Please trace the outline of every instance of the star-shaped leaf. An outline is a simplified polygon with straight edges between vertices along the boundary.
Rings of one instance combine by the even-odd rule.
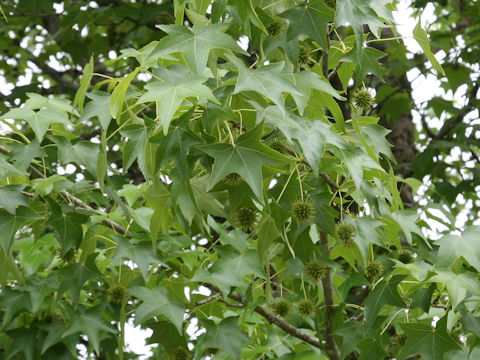
[[[97,171],[97,162],[100,151],[99,145],[89,141],[80,141],[73,145],[65,137],[57,136],[50,136],[54,140],[58,147],[58,160],[62,163],[75,163],[84,167],[93,175],[96,175]]]
[[[264,33],[267,34],[267,30],[256,12],[251,0],[228,0],[228,11],[234,15],[234,17],[239,18],[239,23],[243,25],[247,33],[250,35],[250,23],[254,24],[257,27]]]
[[[147,280],[149,268],[150,264],[154,264],[161,265],[168,267],[166,264],[161,261],[159,257],[155,255],[153,250],[151,241],[143,241],[135,244],[124,238],[119,236],[112,236],[117,243],[117,247],[114,255],[112,260],[123,258],[127,258],[133,261],[139,268],[145,281]]]
[[[184,26],[178,25],[157,25],[156,27],[169,34],[161,40],[154,51],[156,53],[165,53],[182,52],[184,58],[189,68],[196,74],[202,74],[206,66],[209,53],[213,49],[226,49],[235,51],[245,53],[236,43],[233,38],[223,32],[228,28],[229,24],[210,24],[196,31],[194,27],[193,31]]]
[[[358,82],[362,81],[368,73],[371,73],[378,77],[381,80],[383,80],[382,74],[382,70],[380,66],[379,59],[387,55],[387,54],[381,51],[371,47],[361,48],[361,50],[357,47],[355,47],[355,50],[347,55],[343,60],[354,63],[355,67],[356,74],[356,78]]]
[[[284,62],[271,64],[254,69],[251,69],[245,66],[241,60],[233,56],[229,56],[229,59],[239,71],[238,78],[235,87],[234,94],[244,91],[255,91],[270,99],[285,112],[283,93],[289,93],[298,96],[305,96],[296,87],[281,74],[284,67]]]
[[[447,268],[451,266],[458,258],[462,257],[472,266],[478,271],[480,272],[480,226],[470,226],[460,236],[456,235],[447,235],[436,241],[436,244],[440,246],[438,253],[438,259],[437,266]]]
[[[25,185],[7,185],[0,188],[0,207],[2,207],[12,214],[15,215],[16,210],[17,206],[23,205],[24,206],[28,206],[25,196],[21,192],[25,187]]]
[[[345,100],[345,98],[339,95],[337,91],[330,85],[330,83],[321,78],[318,74],[310,71],[299,71],[301,72],[289,73],[283,75],[295,85],[298,90],[302,92],[301,96],[292,93],[292,95],[298,107],[299,112],[301,115],[303,114],[308,101],[313,90],[321,91],[338,99],[339,100]]]
[[[204,320],[203,323],[207,331],[203,345],[205,347],[212,347],[221,349],[233,359],[241,359],[241,351],[244,347],[246,343],[250,343],[251,341],[248,336],[239,329],[238,324],[238,317],[229,317],[222,320],[218,325],[210,320]]]
[[[241,253],[238,252],[229,247],[218,247],[216,250],[219,258],[212,268],[211,271],[215,273],[221,273],[232,272],[240,281],[244,276],[253,275],[265,279],[265,273],[260,265],[258,255],[256,250],[251,249]]]
[[[343,149],[347,144],[340,135],[332,131],[328,125],[318,120],[312,120],[307,123],[300,117],[292,113],[282,113],[278,107],[270,106],[265,109],[257,107],[257,112],[261,118],[265,118],[267,123],[279,128],[282,132],[289,140],[293,139],[297,139],[302,149],[307,160],[314,171],[318,172],[318,165],[324,153],[325,145],[330,144]]]
[[[259,141],[262,134],[263,124],[259,124],[247,132],[238,137],[236,144],[219,143],[206,145],[199,145],[197,147],[215,159],[210,180],[209,190],[219,181],[229,174],[236,173],[242,177],[251,188],[259,200],[263,201],[262,166],[269,165],[282,165],[289,161],[288,158],[275,151],[263,144]]]
[[[10,156],[15,163],[17,167],[21,164],[24,169],[27,169],[34,158],[42,157],[47,155],[42,149],[38,140],[39,139],[34,139],[28,144],[12,144],[11,146],[12,150]]]
[[[98,356],[100,353],[100,341],[101,337],[99,333],[104,332],[114,333],[116,332],[113,327],[108,325],[108,324],[102,317],[102,306],[89,309],[83,313],[75,312],[62,336],[64,338],[74,334],[79,333],[87,335],[88,341],[92,343],[95,351]]]
[[[171,130],[166,136],[162,134],[158,134],[150,138],[150,142],[159,144],[157,155],[157,170],[167,161],[171,158],[173,158],[177,168],[182,176],[187,177],[187,158],[193,145],[202,144],[203,142],[199,136],[191,131],[190,126],[190,118],[193,112],[193,107],[192,109],[180,117],[177,123],[173,125]]]
[[[16,231],[23,225],[29,222],[37,220],[42,219],[42,217],[28,207],[21,206],[16,209],[15,215],[7,211],[0,209],[0,244],[3,248],[4,254],[9,254],[10,249],[12,245]]]
[[[65,291],[70,291],[70,295],[74,303],[78,303],[80,291],[84,283],[90,279],[102,276],[97,267],[95,261],[95,259],[98,253],[92,253],[87,259],[84,265],[77,263],[68,265],[58,272],[63,278],[59,286],[58,295],[59,298]]]
[[[480,294],[480,285],[477,279],[477,275],[471,272],[461,273],[457,274],[451,271],[435,270],[437,274],[432,277],[427,281],[432,282],[437,282],[445,285],[447,289],[452,300],[452,308],[455,309],[461,301],[463,301],[467,295],[467,291],[471,291],[477,294]]]
[[[357,41],[357,48],[362,50],[363,34],[363,26],[364,24],[368,25],[374,35],[378,37],[379,32],[379,28],[387,26],[380,21],[379,17],[372,6],[373,1],[367,0],[337,0],[336,4],[335,23],[335,27],[352,25]],[[381,7],[377,3],[376,10],[380,11]],[[386,8],[381,12],[386,14]]]
[[[45,134],[49,128],[52,123],[57,123],[70,124],[66,113],[50,108],[42,109],[36,112],[25,107],[21,108],[13,109],[1,116],[1,119],[8,119],[25,120],[30,126],[39,140],[42,140]]]
[[[106,92],[98,91],[94,91],[87,94],[87,97],[92,100],[85,107],[81,117],[79,121],[83,122],[93,117],[97,116],[100,122],[102,129],[106,132],[110,123],[111,119],[110,112],[104,110],[109,107],[110,101],[110,94]]]
[[[192,76],[185,67],[175,65],[159,71],[158,76],[164,81],[155,81],[150,83],[145,86],[146,92],[138,100],[139,104],[153,101],[157,102],[158,113],[164,134],[167,134],[170,122],[178,108],[187,97],[198,97],[210,100],[218,103],[209,87],[202,84],[208,79],[198,76]]]
[[[369,328],[373,324],[379,311],[386,305],[401,307],[405,307],[406,306],[399,294],[397,288],[398,284],[407,276],[401,275],[397,275],[388,280],[382,280],[368,296],[365,302],[365,316],[366,324]]]
[[[327,24],[334,20],[334,11],[324,4],[324,2],[320,0],[314,0],[306,3],[302,6],[289,9],[281,14],[281,16],[289,20],[290,22],[287,34],[288,39],[291,39],[305,33],[315,41],[324,49],[328,49],[327,38]]]
[[[58,234],[60,244],[61,244],[63,255],[74,245],[79,245],[83,238],[83,233],[82,224],[85,223],[89,216],[67,205],[59,205],[54,201],[49,198],[48,199],[51,209],[51,215],[46,223],[54,227]]]
[[[182,334],[183,317],[185,312],[183,305],[176,301],[170,301],[167,291],[161,287],[157,287],[150,289],[143,287],[137,287],[130,289],[132,295],[143,301],[143,302],[137,309],[135,319],[135,324],[140,324],[158,315],[163,315],[171,322],[174,324],[179,334]]]
[[[404,359],[409,355],[418,354],[422,355],[422,359],[427,360],[442,360],[447,352],[459,349],[461,348],[452,338],[448,333],[446,329],[447,321],[447,316],[445,316],[438,321],[434,329],[430,324],[414,322],[399,324],[402,328],[407,336],[407,341],[405,345],[401,350],[398,356],[400,360]]]

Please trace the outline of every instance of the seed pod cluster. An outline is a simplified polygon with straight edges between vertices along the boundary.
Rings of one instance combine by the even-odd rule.
[[[355,106],[356,107],[361,110],[365,112],[370,110],[375,103],[375,99],[367,88],[363,87],[363,88],[359,89],[353,93],[352,97],[352,101]]]
[[[276,300],[271,304],[272,311],[277,315],[281,317],[285,317],[286,316],[290,313],[292,306],[291,302],[289,300],[282,298],[280,298]]]
[[[108,290],[108,298],[111,303],[120,304],[128,298],[128,290],[125,285],[119,283],[111,286]]]
[[[240,185],[243,181],[242,177],[238,174],[236,173],[233,173],[229,174],[222,179],[222,181],[226,186],[231,187],[236,187]]]
[[[335,234],[335,238],[346,246],[349,247],[354,245],[354,240],[356,232],[355,226],[354,226],[350,224],[341,223],[336,226]]]
[[[383,272],[383,264],[377,260],[369,260],[365,268],[365,276],[372,282],[378,279],[382,276]]]
[[[316,212],[316,208],[313,202],[308,199],[309,198],[301,199],[300,198],[291,203],[291,210],[293,218],[299,223],[306,223],[311,222],[314,218]]]
[[[274,38],[272,39],[277,39],[281,37],[286,30],[288,26],[287,25],[287,21],[281,17],[275,16],[273,18],[274,21],[270,24],[266,26],[266,29],[270,37]]]
[[[236,210],[233,216],[234,225],[241,228],[244,232],[250,232],[254,229],[257,224],[258,219],[259,215],[256,210],[248,207],[243,207]]]
[[[173,360],[187,360],[191,358],[189,351],[183,347],[179,347],[181,346],[175,348],[170,351],[170,358]]]
[[[399,333],[401,334],[396,334],[393,339],[393,343],[398,346],[403,346],[406,344],[407,338],[406,334],[404,333]]]
[[[316,259],[311,260],[305,264],[304,268],[304,272],[306,276],[310,279],[315,282],[318,282],[326,273],[328,269],[326,265],[320,260]]]
[[[304,298],[304,299],[299,300],[296,306],[298,313],[303,317],[308,317],[314,313],[316,309],[316,305],[314,301],[308,298]]]

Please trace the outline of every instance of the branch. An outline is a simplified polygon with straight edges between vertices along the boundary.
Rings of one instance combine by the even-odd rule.
[[[340,360],[340,353],[335,341],[333,334],[334,307],[334,300],[332,284],[330,276],[330,271],[328,267],[325,272],[321,279],[324,293],[325,313],[326,337],[326,350],[331,360]],[[326,256],[328,257],[330,251],[328,247],[328,235],[323,231],[321,231],[320,236],[320,241],[322,245],[326,245]]]
[[[475,108],[473,101],[476,100],[476,95],[480,86],[480,82],[477,82],[470,91],[468,104],[460,111],[460,113],[455,116],[448,121],[446,121],[442,127],[436,135],[432,140],[439,140],[443,138],[453,130],[456,125],[463,121],[464,116],[466,115]]]
[[[320,349],[324,349],[324,347],[319,339],[306,333],[290,324],[281,318],[272,313],[269,312],[259,305],[255,307],[254,311],[268,320],[270,323],[275,325],[287,333],[311,345]],[[242,304],[242,306],[245,306],[244,302],[241,295],[235,292],[231,292],[228,297]],[[219,289],[215,286],[207,283],[203,283],[202,285],[208,288],[217,293],[221,293]]]
[[[59,192],[62,196],[66,198],[71,202],[78,207],[91,211],[95,211],[96,210],[84,202],[80,199],[74,196],[68,192],[64,190],[60,190]],[[119,233],[123,235],[127,235],[127,230],[123,227],[117,223],[109,219],[105,219],[100,223],[113,229]],[[30,165],[28,169],[29,172],[36,177],[45,179],[45,176],[37,169],[31,165]],[[0,153],[7,155],[11,154],[9,150],[0,144]]]

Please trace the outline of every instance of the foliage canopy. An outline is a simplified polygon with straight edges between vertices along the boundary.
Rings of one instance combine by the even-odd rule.
[[[33,68],[31,84],[15,87],[0,107],[4,134],[0,138],[0,359],[77,359],[80,344],[92,359],[138,359],[125,345],[125,325],[129,323],[153,330],[149,339],[155,359],[385,359],[471,359],[479,357],[480,227],[473,224],[478,207],[475,191],[480,177],[477,164],[465,166],[463,156],[478,160],[478,126],[470,116],[478,105],[478,26],[479,2],[450,1],[448,16],[436,7],[437,27],[431,31],[432,43],[419,21],[412,34],[424,53],[411,56],[396,33],[392,14],[396,1],[341,0],[281,1],[268,0],[172,1],[45,1],[2,2],[2,21],[3,77],[11,83],[28,68]],[[465,91],[462,109],[446,97],[434,97],[420,108],[412,99],[406,72],[414,67],[441,80],[445,91]],[[437,241],[427,236],[428,218],[442,223],[446,229]],[[456,229],[455,217],[466,209],[470,206],[465,228]],[[411,112],[421,116],[423,127],[415,139]],[[420,186],[424,211],[418,210],[412,196]],[[433,117],[445,120],[437,132],[426,125]],[[460,147],[462,159],[448,160],[452,147]],[[445,51],[442,66],[431,52]],[[412,6],[421,10],[429,1],[416,1]],[[62,70],[54,70],[50,56],[54,57]],[[41,23],[32,28],[31,19]]]

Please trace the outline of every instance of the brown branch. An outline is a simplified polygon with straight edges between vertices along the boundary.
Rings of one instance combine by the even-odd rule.
[[[303,331],[290,324],[281,318],[272,313],[269,312],[261,306],[257,305],[254,309],[254,311],[269,321],[270,323],[275,325],[287,333],[307,343],[320,349],[324,349],[324,347],[319,339],[306,333]],[[231,292],[228,297],[240,303],[244,306],[244,301],[241,295],[235,292]],[[213,285],[207,283],[203,283],[202,285],[217,293],[220,293],[220,289]]]
[[[333,292],[333,288],[330,276],[330,271],[328,267],[325,272],[321,279],[323,288],[325,308],[325,316],[326,338],[326,350],[331,360],[340,360],[340,352],[338,348],[333,335],[333,331],[334,309],[335,308]],[[328,234],[321,230],[320,236],[320,240],[321,244],[326,246],[326,256],[328,257],[330,251],[328,247]]]
[[[473,103],[476,99],[476,95],[478,91],[480,86],[480,82],[476,82],[469,92],[469,99],[468,103],[457,115],[445,122],[441,129],[440,129],[436,135],[432,140],[438,140],[442,139],[447,135],[454,129],[456,125],[463,121],[463,118],[470,112],[476,108]]]
[[[64,190],[60,190],[59,192],[62,196],[66,198],[72,203],[78,207],[87,210],[92,211],[96,210],[84,202],[80,199],[74,196],[68,192]],[[123,227],[117,223],[109,219],[105,219],[100,223],[113,229],[119,233],[123,235],[127,235],[127,230]],[[36,177],[41,178],[45,178],[44,174],[43,174],[31,164],[28,169],[29,172]],[[9,150],[0,144],[0,153],[7,155],[11,154]]]

